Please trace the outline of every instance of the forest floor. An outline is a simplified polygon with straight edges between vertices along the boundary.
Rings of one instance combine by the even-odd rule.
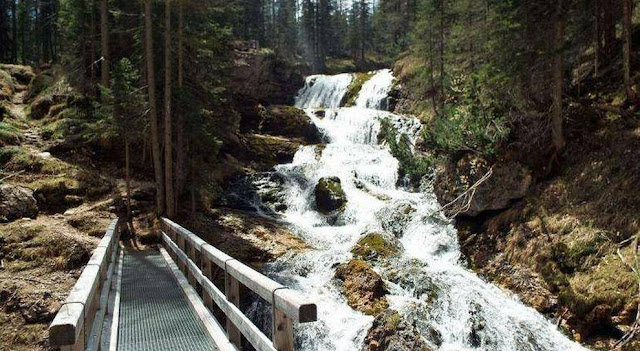
[[[0,326],[0,350],[24,351],[31,350],[49,350],[47,329],[62,303],[75,283],[92,252],[112,220],[116,218],[114,211],[114,194],[124,194],[124,184],[122,180],[104,175],[119,173],[109,165],[95,165],[78,162],[71,156],[48,151],[53,143],[43,138],[42,131],[50,121],[37,121],[29,118],[30,101],[26,100],[30,87],[14,81],[12,97],[2,102],[8,114],[3,115],[3,122],[15,137],[4,140],[0,146],[2,186],[16,186],[30,189],[38,202],[39,212],[37,216],[0,224]],[[149,230],[143,215],[135,224],[143,234]],[[136,190],[145,188],[147,183],[135,183]],[[17,71],[25,71],[27,67],[12,67]]]

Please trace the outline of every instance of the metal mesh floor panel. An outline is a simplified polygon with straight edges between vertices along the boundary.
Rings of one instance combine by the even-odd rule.
[[[188,300],[160,253],[155,251],[151,252],[141,252],[127,251],[124,256],[123,275],[122,279],[119,322],[118,331],[118,351],[214,351],[213,342],[198,318],[189,305]]]

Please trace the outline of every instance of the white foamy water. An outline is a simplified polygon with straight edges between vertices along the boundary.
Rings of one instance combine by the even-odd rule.
[[[348,306],[334,279],[335,265],[352,259],[351,249],[362,236],[371,232],[385,232],[396,236],[403,247],[402,256],[390,260],[388,265],[374,267],[386,280],[396,275],[402,279],[386,282],[391,292],[388,297],[391,305],[417,326],[433,350],[532,351],[583,350],[581,346],[569,340],[551,323],[533,309],[525,306],[513,297],[481,279],[463,265],[454,226],[438,213],[439,206],[433,194],[410,192],[398,187],[398,162],[376,138],[381,126],[378,118],[390,118],[395,126],[413,140],[419,130],[418,121],[376,110],[384,106],[393,78],[390,71],[382,70],[364,85],[354,108],[339,108],[340,103],[351,79],[350,75],[310,77],[297,98],[297,106],[304,108],[327,108],[324,118],[318,118],[312,109],[308,114],[330,141],[326,146],[302,146],[291,164],[277,165],[276,170],[285,180],[284,190],[287,207],[280,215],[295,226],[296,233],[316,249],[303,253],[286,255],[266,268],[266,273],[308,296],[318,304],[319,322],[296,326],[296,350],[347,351],[359,350],[374,318],[355,311]],[[314,210],[314,188],[319,179],[327,176],[338,176],[348,199],[345,211],[336,224]]]

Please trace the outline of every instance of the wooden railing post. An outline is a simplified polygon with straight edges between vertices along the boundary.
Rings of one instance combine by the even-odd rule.
[[[225,293],[227,300],[239,308],[240,302],[240,286],[238,280],[226,272],[225,273]],[[237,328],[231,321],[227,316],[226,321],[226,327],[228,335],[229,340],[240,350],[242,349],[241,340],[242,339],[240,331]]]
[[[273,305],[274,312],[273,315],[273,332],[272,339],[274,347],[279,351],[294,351],[293,338],[293,327],[292,320],[281,310]]]
[[[213,262],[204,255],[201,255],[202,263],[202,273],[209,281],[213,281]],[[211,311],[213,311],[214,303],[210,295],[203,290],[203,297],[204,305]]]
[[[188,248],[186,252],[189,259],[195,263],[199,268],[200,266],[199,262],[196,259],[196,250],[195,246],[192,242],[188,242]],[[192,287],[197,290],[197,282],[193,273],[188,270],[187,271],[187,276],[189,283]]]

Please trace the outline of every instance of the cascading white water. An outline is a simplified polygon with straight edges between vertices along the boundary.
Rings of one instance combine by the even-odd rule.
[[[336,264],[345,262],[352,258],[350,251],[362,235],[372,232],[386,232],[398,237],[403,247],[403,255],[375,268],[386,280],[392,272],[402,280],[394,282],[388,281],[390,305],[418,327],[425,339],[438,351],[469,350],[503,351],[582,350],[581,346],[569,340],[541,315],[491,284],[484,281],[463,266],[454,227],[438,213],[439,206],[433,194],[410,192],[398,187],[398,163],[384,146],[378,145],[379,118],[388,118],[413,140],[419,129],[419,121],[364,107],[382,108],[393,79],[389,70],[377,73],[363,86],[354,108],[338,108],[351,79],[350,75],[310,77],[298,96],[296,104],[302,108],[328,108],[321,119],[311,109],[308,114],[330,141],[323,150],[320,146],[304,146],[297,152],[292,163],[278,166],[275,170],[285,179],[284,192],[288,208],[280,213],[285,220],[295,225],[295,231],[315,249],[302,253],[289,253],[266,268],[267,274],[299,290],[318,303],[319,322],[297,326],[297,345],[299,350],[360,350],[373,318],[355,311],[347,305],[333,278]],[[338,176],[349,201],[338,225],[332,223],[314,209],[314,188],[320,177]],[[436,293],[436,299],[427,298],[426,289]]]

